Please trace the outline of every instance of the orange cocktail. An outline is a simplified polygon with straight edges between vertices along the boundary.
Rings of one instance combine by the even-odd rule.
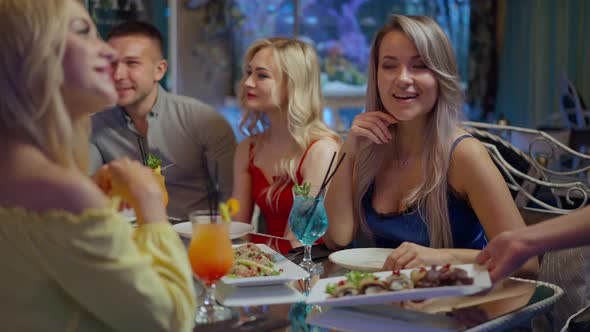
[[[220,221],[216,223],[197,221],[193,221],[193,236],[189,248],[189,257],[193,272],[208,286],[213,282],[219,279],[229,272],[233,264],[233,253],[231,241],[229,237],[229,223]],[[203,218],[208,218],[204,215]]]
[[[169,201],[169,198],[165,183],[165,178],[161,173],[161,169],[162,168],[158,167],[156,169],[152,169],[153,172],[162,190],[163,196],[164,205],[167,206]]]
[[[214,292],[217,281],[231,270],[233,263],[233,253],[232,244],[229,235],[229,223],[223,221],[216,215],[212,216],[209,211],[195,211],[189,214],[189,218],[192,223],[192,237],[188,251],[189,258],[193,272],[205,285],[205,293],[201,304],[197,307],[197,311],[195,319],[195,323],[210,323],[231,318],[231,311],[217,303]]]

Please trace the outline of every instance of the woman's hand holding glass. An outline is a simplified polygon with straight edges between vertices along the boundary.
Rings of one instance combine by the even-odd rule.
[[[164,197],[161,186],[151,169],[138,162],[124,158],[113,161],[99,169],[95,175],[94,178],[98,186],[109,196],[118,196],[127,204],[135,210],[137,218],[139,224],[146,223],[168,222],[164,202]]]

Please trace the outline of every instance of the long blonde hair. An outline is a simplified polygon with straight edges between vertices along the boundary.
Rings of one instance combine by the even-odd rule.
[[[322,100],[320,80],[320,66],[316,52],[310,45],[297,39],[283,38],[276,38],[260,39],[251,45],[246,52],[243,65],[247,65],[260,50],[269,48],[272,52],[274,63],[279,73],[278,82],[286,82],[287,96],[287,111],[288,131],[296,144],[291,151],[286,151],[284,156],[276,166],[276,174],[286,175],[282,180],[274,182],[267,192],[267,200],[278,202],[278,194],[289,183],[289,179],[297,183],[296,172],[299,158],[312,141],[328,137],[340,142],[340,137],[322,122]],[[252,139],[259,140],[261,135],[257,135],[268,129],[270,124],[260,111],[244,108],[246,95],[245,86],[246,75],[245,74],[240,83],[239,95],[240,103],[245,110],[239,126],[242,133],[252,136]],[[272,92],[277,111],[282,112],[279,97],[281,84],[277,84]]]
[[[65,50],[69,23],[66,11],[66,2],[62,0],[1,0],[0,5],[0,21],[2,25],[0,32],[0,84],[0,131],[12,131],[21,133],[44,153],[52,161],[65,167],[78,167],[85,172],[88,162],[88,138],[90,126],[88,117],[73,123],[70,115],[66,109],[62,94],[64,79],[63,59]]]
[[[377,83],[377,71],[379,64],[379,49],[386,34],[393,31],[401,31],[412,41],[425,64],[433,73],[438,83],[438,98],[433,110],[427,114],[425,145],[422,157],[423,173],[422,180],[402,201],[402,206],[417,205],[420,214],[428,225],[430,246],[434,248],[447,248],[453,245],[448,212],[448,190],[447,177],[450,161],[450,155],[453,135],[459,125],[462,115],[461,111],[463,96],[460,87],[456,61],[452,46],[447,36],[436,22],[428,17],[394,15],[377,33],[371,48],[366,101],[366,111],[374,111],[387,112],[380,99]],[[362,207],[362,200],[373,180],[385,154],[390,153],[386,147],[370,144],[362,146],[355,161],[354,170],[354,206],[355,214],[359,219],[362,231],[371,235]],[[397,129],[393,125],[392,133],[395,138]]]

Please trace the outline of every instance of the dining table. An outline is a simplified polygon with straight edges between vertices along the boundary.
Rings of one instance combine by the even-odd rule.
[[[509,278],[497,284],[490,290],[474,295],[434,298],[420,301],[332,307],[324,305],[306,304],[306,297],[310,290],[320,279],[345,275],[350,269],[338,265],[328,259],[330,253],[324,245],[315,245],[312,250],[314,261],[323,264],[323,273],[277,285],[250,287],[234,287],[221,283],[216,291],[216,296],[221,304],[232,309],[232,318],[225,321],[196,325],[194,331],[204,332],[231,331],[432,331],[506,331],[530,328],[532,320],[536,317],[549,317],[553,305],[563,294],[563,290],[558,286],[545,282],[516,278]],[[298,249],[284,256],[296,263],[300,261],[301,255]],[[195,278],[195,291],[199,301],[204,293],[199,280]],[[248,240],[238,239],[234,243],[244,243]],[[187,246],[189,242],[185,237],[183,240]]]

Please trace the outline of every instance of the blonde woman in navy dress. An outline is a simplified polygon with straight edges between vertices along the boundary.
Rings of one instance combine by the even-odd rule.
[[[525,225],[502,177],[483,145],[460,128],[461,111],[463,102],[455,58],[451,44],[443,30],[429,17],[394,15],[389,22],[378,31],[371,50],[365,112],[355,118],[340,152],[348,154],[332,182],[326,198],[329,227],[324,239],[333,250],[360,244],[359,239],[366,239],[371,246],[395,248],[385,262],[384,269],[399,269],[433,264],[473,262],[481,249],[500,232],[524,227]],[[536,274],[538,263],[535,257],[521,268],[528,274]]]

